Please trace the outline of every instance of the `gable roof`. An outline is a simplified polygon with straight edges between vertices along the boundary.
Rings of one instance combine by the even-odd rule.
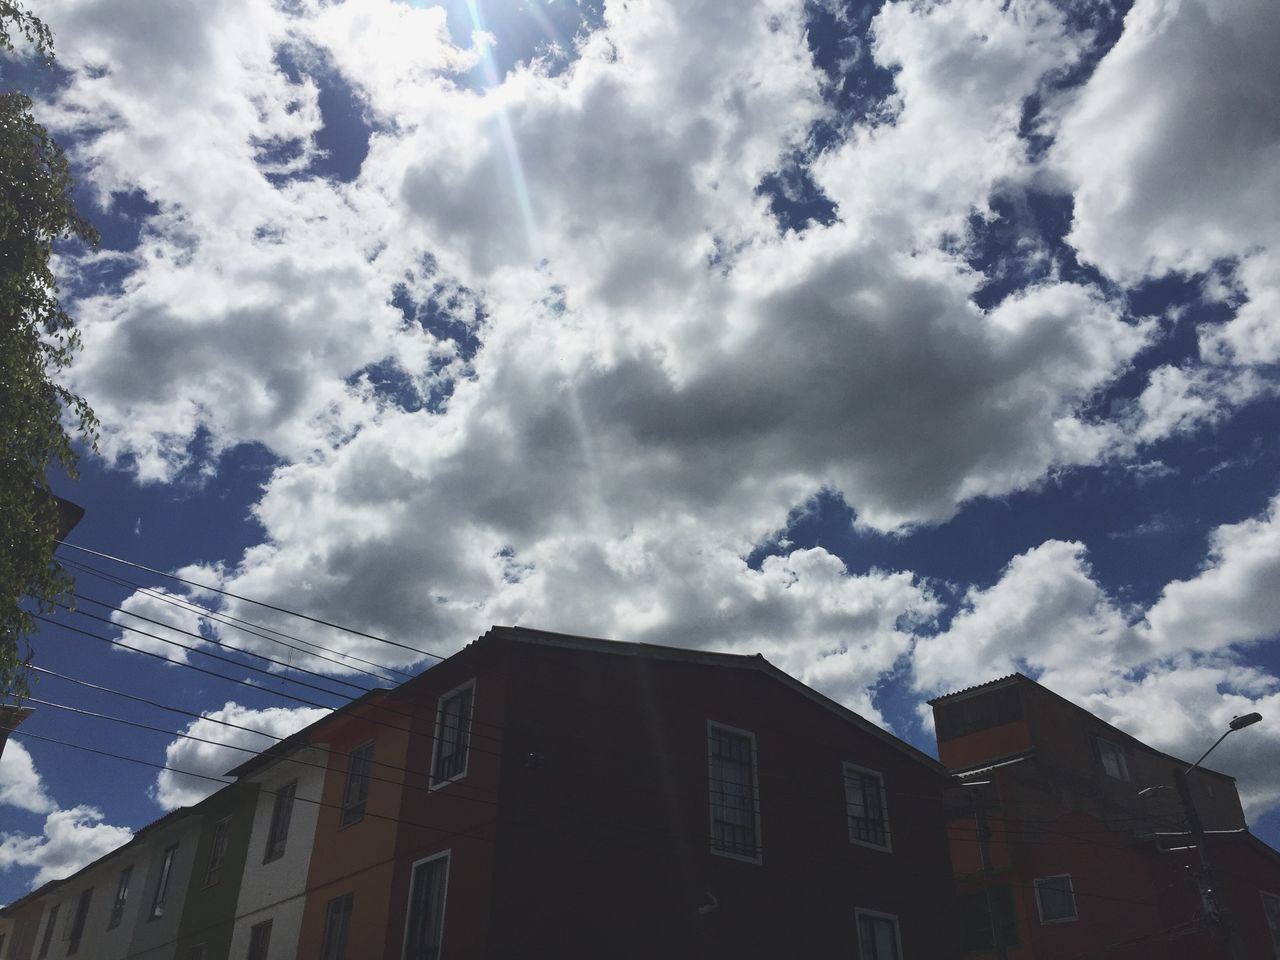
[[[758,653],[753,655],[723,653],[655,644],[610,640],[557,633],[516,626],[493,626],[480,640],[492,637],[533,645],[550,646],[602,654],[634,657],[752,671],[766,676],[935,773],[949,777],[946,767],[934,758],[781,670]]]
[[[1121,740],[1148,753],[1161,757],[1177,765],[1189,765],[1186,760],[1161,751],[1097,716],[1090,711],[1039,682],[1021,673],[1017,672],[927,700],[928,704],[935,707],[959,699],[964,699],[995,688],[1016,683],[1027,685],[1045,693],[1074,711],[1087,717],[1095,724],[1108,730]],[[1233,776],[1199,765],[1196,769],[1216,777],[1234,782]]]

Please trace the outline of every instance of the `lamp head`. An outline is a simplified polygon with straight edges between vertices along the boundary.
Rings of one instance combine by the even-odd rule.
[[[1229,723],[1230,730],[1235,731],[1254,724],[1258,722],[1262,719],[1261,714],[1257,712],[1253,712],[1233,718]]]

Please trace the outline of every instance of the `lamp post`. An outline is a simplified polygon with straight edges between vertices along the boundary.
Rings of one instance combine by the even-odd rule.
[[[1247,960],[1243,947],[1232,926],[1227,908],[1219,899],[1217,879],[1204,828],[1192,796],[1188,777],[1229,734],[1259,722],[1262,718],[1258,712],[1232,718],[1227,729],[1196,762],[1185,768],[1175,768],[1172,772],[1175,786],[1183,806],[1190,831],[1194,838],[1201,869],[1200,890],[1206,913],[1217,929],[1218,935],[1223,939],[1232,960]],[[1138,796],[1146,796],[1162,788],[1158,786],[1141,790]]]

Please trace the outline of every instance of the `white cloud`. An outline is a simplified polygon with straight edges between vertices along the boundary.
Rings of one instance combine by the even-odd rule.
[[[1083,544],[1049,541],[1015,558],[992,587],[970,589],[962,610],[944,632],[918,640],[911,662],[916,688],[930,694],[951,691],[1015,671],[1023,672],[1152,746],[1194,760],[1222,733],[1231,717],[1254,711],[1273,716],[1280,707],[1280,678],[1242,659],[1244,647],[1280,636],[1280,501],[1277,497],[1263,516],[1217,527],[1210,536],[1208,556],[1201,572],[1188,580],[1171,582],[1149,610],[1126,609],[1095,580]],[[1262,725],[1230,738],[1214,756],[1213,767],[1236,777],[1250,819],[1280,804],[1280,727]]]
[[[1083,256],[1115,277],[1134,281],[1149,273],[1208,270],[1217,259],[1242,257],[1260,246],[1280,255],[1280,107],[1273,92],[1280,86],[1280,8],[1270,0],[1138,0],[1126,16],[1124,33],[1065,111],[1052,158],[1075,189],[1075,219],[1070,239]]]
[[[1280,497],[1276,497],[1263,516],[1217,527],[1210,536],[1208,554],[1203,568],[1195,577],[1169,583],[1146,617],[1153,641],[1165,650],[1216,650],[1233,645],[1273,639],[1280,636]]]
[[[8,804],[33,813],[48,813],[57,809],[32,761],[31,755],[22,744],[11,739],[4,745],[0,760],[0,804]]]
[[[136,592],[125,599],[110,616],[111,621],[121,628],[120,641],[132,647],[151,652],[180,663],[188,663],[189,657],[185,648],[199,649],[207,644],[201,637],[207,636],[208,622],[195,611],[184,605],[185,597],[151,588],[148,593]]]
[[[852,575],[826,550],[797,551],[751,570],[742,559],[820,489],[838,491],[866,526],[888,531],[947,519],[966,501],[1032,488],[1056,470],[1126,452],[1136,431],[1089,414],[1090,404],[1161,334],[1088,286],[1049,278],[984,311],[971,299],[983,280],[958,251],[971,214],[987,215],[990,194],[1038,179],[1019,133],[1024,102],[1087,48],[1051,2],[889,3],[875,17],[870,55],[895,71],[894,122],[854,129],[812,169],[841,218],[829,227],[780,235],[757,184],[786,157],[807,149],[812,122],[831,118],[805,36],[804,4],[788,1],[614,4],[562,74],[523,67],[483,93],[453,84],[480,52],[452,45],[439,12],[395,4],[197,5],[183,18],[158,18],[150,5],[78,0],[49,13],[74,81],[45,111],[51,122],[83,134],[76,152],[103,193],[140,188],[157,204],[121,288],[76,303],[87,346],[72,375],[104,420],[109,455],[134,458],[141,479],[167,479],[190,458],[192,437],[205,430],[214,450],[257,441],[281,459],[254,511],[266,534],[240,558],[188,572],[236,591],[443,653],[494,621],[761,653],[862,711],[875,711],[868,692],[909,648],[912,629],[938,612],[929,588],[907,572]],[[1123,613],[1094,588],[1080,546],[1056,543],[1015,559],[1006,578],[1038,586],[1066,577],[1022,625],[1078,619],[1058,639],[1099,649],[1125,633]],[[312,70],[332,63],[379,122],[358,178],[341,184],[307,173],[321,121],[316,80],[291,83],[274,58],[283,44]],[[465,365],[451,340],[406,323],[388,301],[400,282],[421,302],[441,283],[483,305],[479,353]],[[976,592],[948,635],[984,651],[967,663],[1002,669],[1016,658],[1014,632],[984,633],[1014,605],[1000,586]],[[1150,441],[1211,417],[1194,373],[1157,379],[1140,405]],[[419,392],[458,378],[440,410],[399,410],[358,377],[384,361]],[[318,627],[307,639],[371,659],[407,663],[414,655]],[[1084,182],[1071,145],[1089,115],[1088,92],[1064,121],[1059,167]],[[173,757],[218,775],[234,763],[216,749],[174,744]],[[210,789],[163,775],[156,796],[171,806]],[[964,656],[925,644],[939,683]],[[1071,666],[1046,642],[1034,656],[1066,677]],[[230,603],[229,612],[289,630],[269,614]],[[295,159],[264,158],[264,145],[290,142]]]
[[[1107,678],[1144,658],[1145,646],[1126,615],[1094,579],[1082,543],[1048,541],[1014,558],[991,588],[970,588],[958,613],[947,630],[918,641],[912,663],[918,687],[933,693],[947,692],[1013,672],[1029,672],[1063,695],[1073,699],[1092,689],[1099,677]]]
[[[161,771],[157,776],[154,794],[156,800],[165,811],[194,804],[215,792],[221,784],[206,777],[222,779],[225,773],[281,739],[326,715],[329,711],[312,708],[277,708],[253,709],[229,702],[217,710],[204,712],[202,719],[192,721],[182,732],[214,743],[175,738],[166,748],[165,765],[176,769]],[[259,733],[226,726],[215,721],[226,721]]]
[[[46,818],[42,834],[38,836],[10,833],[0,834],[0,869],[23,868],[37,868],[31,883],[33,888],[49,881],[66,877],[131,839],[132,833],[129,829],[112,826],[103,822],[103,813],[92,806],[83,805],[52,812]]]

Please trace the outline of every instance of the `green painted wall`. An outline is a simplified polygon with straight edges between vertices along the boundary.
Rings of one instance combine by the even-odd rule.
[[[201,805],[202,823],[195,854],[195,859],[178,932],[177,960],[187,960],[198,945],[204,945],[206,960],[221,960],[228,957],[240,887],[245,867],[258,789],[256,783],[237,783],[224,788]],[[229,818],[225,858],[212,878],[208,870],[218,823]]]

